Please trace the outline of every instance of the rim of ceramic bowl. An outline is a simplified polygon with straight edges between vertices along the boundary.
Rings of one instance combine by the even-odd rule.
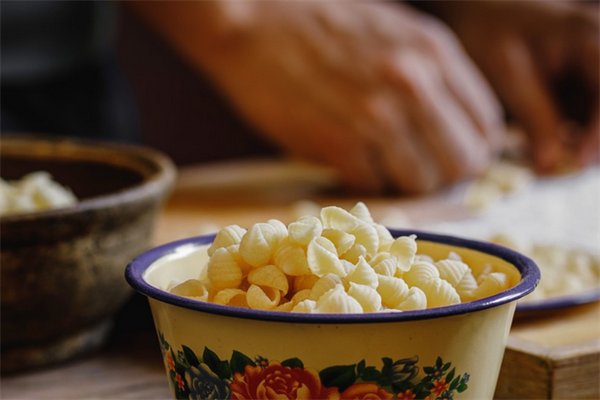
[[[8,154],[26,154],[29,158],[43,157],[52,151],[62,152],[60,159],[64,160],[87,161],[116,166],[139,173],[142,177],[140,182],[127,188],[96,196],[82,199],[71,207],[43,210],[24,213],[6,215],[1,217],[2,223],[6,223],[43,218],[62,218],[73,214],[110,207],[119,204],[133,203],[142,199],[156,196],[162,192],[166,195],[171,186],[175,183],[176,173],[176,167],[170,158],[160,151],[141,145],[56,136],[38,134],[3,134],[1,140],[2,148],[11,147],[16,151]],[[43,147],[35,153],[31,149],[32,143]],[[80,155],[80,151],[84,151],[85,156]]]
[[[144,273],[154,262],[163,257],[174,253],[183,246],[198,246],[210,244],[216,235],[200,236],[181,240],[159,246],[144,253],[132,261],[126,269],[125,276],[128,283],[138,292],[148,297],[164,303],[197,311],[225,316],[266,321],[319,324],[344,324],[393,322],[440,318],[475,312],[513,302],[533,291],[540,281],[540,272],[536,264],[529,258],[507,248],[495,244],[414,230],[401,230],[389,229],[394,237],[416,234],[419,240],[455,246],[482,252],[502,259],[516,267],[521,274],[521,281],[512,288],[495,295],[482,299],[451,306],[411,311],[382,313],[344,314],[309,314],[256,310],[197,301],[168,293],[149,284],[144,278]]]

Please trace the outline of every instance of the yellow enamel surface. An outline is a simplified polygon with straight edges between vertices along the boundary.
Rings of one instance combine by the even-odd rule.
[[[300,358],[306,367],[318,370],[337,365],[349,365],[365,360],[367,366],[382,367],[382,357],[388,357],[394,360],[418,356],[420,367],[434,364],[438,356],[445,362],[451,362],[457,374],[468,373],[470,377],[467,391],[455,394],[455,399],[492,399],[516,303],[511,303],[468,314],[415,321],[364,324],[307,324],[253,320],[210,314],[178,307],[150,299],[157,330],[177,350],[184,344],[198,354],[202,354],[206,346],[224,359],[229,359],[235,350],[251,357],[261,356],[273,361],[281,361],[291,358]],[[207,262],[206,246],[199,248],[184,248],[154,263],[145,274],[145,279],[154,286],[164,289],[176,282],[198,277],[200,268]],[[418,241],[419,253],[431,255],[434,259],[447,258],[449,251],[457,252],[476,274],[489,263],[495,270],[506,273],[512,286],[521,279],[518,270],[507,262],[480,252],[435,243]],[[421,369],[419,377],[425,376]]]

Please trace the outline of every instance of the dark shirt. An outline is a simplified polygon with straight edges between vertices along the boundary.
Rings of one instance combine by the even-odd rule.
[[[114,37],[115,26],[115,4],[109,1],[7,1],[2,1],[0,16],[2,83],[18,83],[49,79],[57,75],[66,73],[84,64],[93,58],[110,51]]]

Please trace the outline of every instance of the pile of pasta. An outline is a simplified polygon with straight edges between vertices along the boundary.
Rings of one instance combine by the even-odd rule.
[[[38,171],[26,175],[19,180],[15,181],[6,181],[0,178],[0,215],[6,215],[24,213],[52,209],[70,207],[77,203],[77,199],[71,190],[54,181],[52,177],[48,172],[42,171]]]
[[[535,291],[519,300],[520,302],[536,301],[577,294],[600,287],[600,261],[597,255],[587,250],[571,248],[555,244],[529,243],[523,240],[519,240],[513,235],[506,233],[500,233],[488,239],[493,242],[508,247],[529,257],[539,266],[541,274],[541,279]]]
[[[278,220],[256,223],[247,230],[237,225],[228,226],[220,230],[208,250],[209,260],[198,279],[191,279],[170,288],[171,293],[217,304],[255,309],[309,313],[363,313],[416,310],[453,305],[489,296],[508,289],[508,279],[504,273],[495,272],[488,266],[476,277],[456,253],[451,252],[447,259],[435,260],[425,255],[417,255],[417,243],[415,235],[393,238],[389,230],[382,225],[374,222],[366,205],[360,201],[349,211],[334,206],[321,208],[320,216],[303,216],[287,226]]]

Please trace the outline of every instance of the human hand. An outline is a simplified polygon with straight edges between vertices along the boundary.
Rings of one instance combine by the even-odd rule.
[[[540,172],[554,172],[566,163],[576,167],[583,167],[598,160],[600,144],[599,88],[600,82],[600,39],[599,16],[597,4],[583,4],[575,2],[521,1],[488,1],[484,2],[445,2],[440,16],[451,25],[474,60],[485,74],[510,113],[529,134],[533,161]]]
[[[189,40],[191,30],[183,30],[185,11],[177,20],[181,34],[167,32],[187,55],[207,72],[239,111],[265,135],[295,155],[324,163],[337,168],[351,189],[374,192],[387,188],[412,193],[424,192],[478,173],[488,165],[500,146],[502,129],[500,108],[487,84],[459,46],[449,30],[436,21],[399,4],[372,2],[360,3],[312,2],[194,2],[194,7],[224,7],[210,16],[218,35]],[[189,2],[166,2],[172,4],[169,13]],[[205,13],[195,13],[194,25],[199,26],[198,15],[210,15]]]

